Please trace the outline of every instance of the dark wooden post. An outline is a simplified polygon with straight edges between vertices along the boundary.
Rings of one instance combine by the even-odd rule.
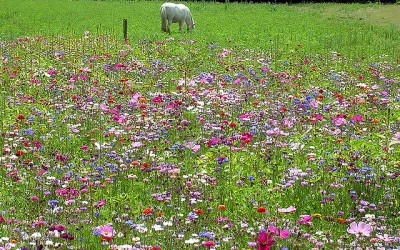
[[[125,44],[127,41],[127,19],[124,19],[123,22],[123,30]]]

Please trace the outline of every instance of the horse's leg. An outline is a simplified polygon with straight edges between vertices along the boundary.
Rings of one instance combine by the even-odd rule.
[[[179,30],[181,33],[182,29],[182,28],[184,21],[180,21],[179,24]]]
[[[170,27],[172,23],[172,18],[170,18],[169,20],[168,18],[167,32],[170,33],[172,33],[170,31]]]

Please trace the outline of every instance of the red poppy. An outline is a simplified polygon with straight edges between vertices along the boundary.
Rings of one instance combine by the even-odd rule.
[[[262,213],[266,213],[267,212],[266,208],[262,207],[258,207],[257,210],[257,212]]]

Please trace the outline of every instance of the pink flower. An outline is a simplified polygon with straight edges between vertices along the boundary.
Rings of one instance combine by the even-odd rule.
[[[394,242],[395,240],[393,236],[389,236],[388,234],[380,235],[382,234],[376,234],[377,238],[387,243],[388,242]]]
[[[248,113],[246,113],[239,116],[239,118],[243,120],[247,120],[252,117],[252,114]]]
[[[287,208],[278,208],[278,212],[285,213],[289,213],[297,211],[295,210],[297,209],[293,206],[291,206]]]
[[[195,152],[196,152],[200,149],[200,145],[196,144],[194,144],[196,143],[192,141],[188,141],[186,146],[191,149]]]
[[[202,245],[207,247],[210,248],[216,244],[212,241],[204,241],[203,240]]]
[[[264,230],[263,230],[259,233],[259,237],[254,240],[258,243],[258,250],[269,250],[274,243],[275,245],[275,241],[273,239],[273,234],[272,232],[268,232]]]
[[[279,238],[288,238],[288,237],[290,233],[290,231],[286,229],[282,229],[276,228],[273,226],[269,226],[268,229],[268,231],[273,233],[277,236],[279,236]]]
[[[305,224],[309,222],[310,220],[311,222],[312,216],[310,215],[301,215],[299,220],[298,221],[299,224]]]
[[[105,204],[106,204],[106,200],[104,199],[100,200],[102,201],[97,202],[94,206],[95,208],[99,208]]]
[[[373,231],[372,226],[366,223],[362,222],[356,223],[358,222],[352,222],[347,230],[348,233],[356,235],[357,238],[361,233],[364,237],[365,236],[369,237],[371,232]]]
[[[111,227],[113,226],[106,224],[108,225],[99,226],[96,228],[96,232],[100,234],[105,237],[111,237],[109,238],[113,237],[116,233],[116,231]]]
[[[31,199],[33,201],[37,201],[40,199],[36,196],[31,196],[30,200]]]
[[[363,118],[363,116],[361,115],[356,115],[352,117],[351,120],[353,123],[357,122],[361,122]]]
[[[134,148],[136,148],[142,146],[142,143],[140,142],[132,142],[131,146]]]

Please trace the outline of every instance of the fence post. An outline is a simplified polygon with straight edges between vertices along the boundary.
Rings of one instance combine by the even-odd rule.
[[[127,42],[127,19],[123,19],[123,28],[124,40],[126,44]]]

